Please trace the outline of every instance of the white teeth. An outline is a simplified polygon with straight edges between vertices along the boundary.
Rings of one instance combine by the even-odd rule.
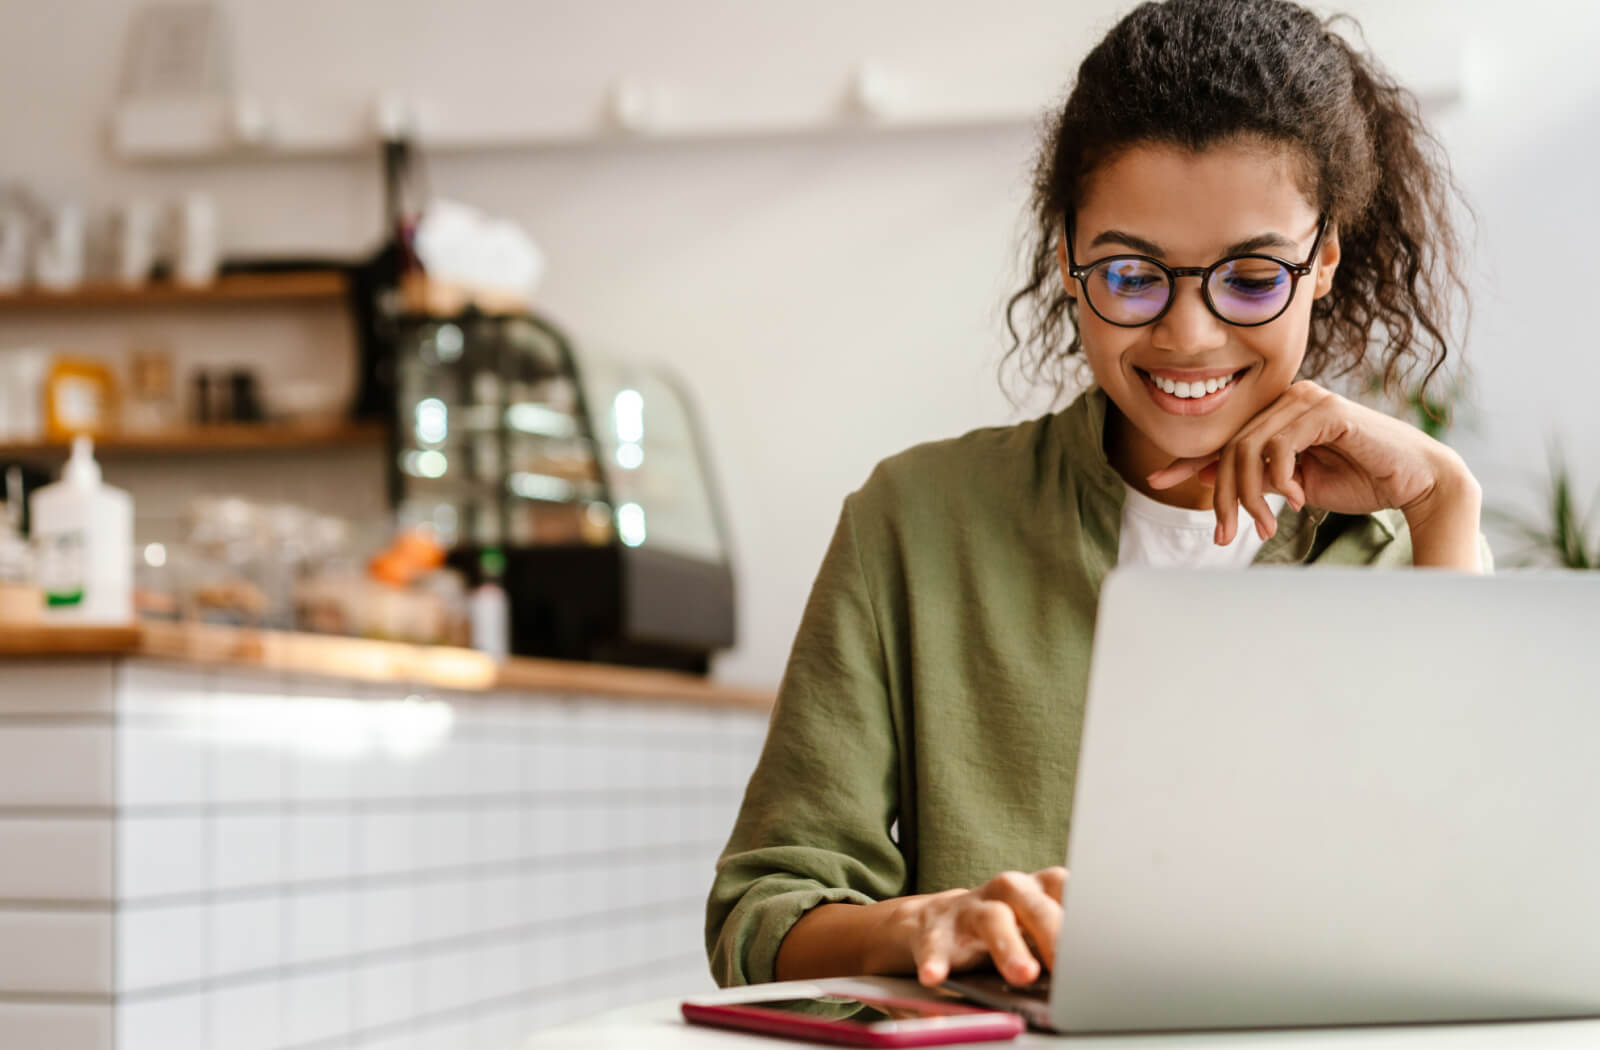
[[[1163,377],[1149,375],[1152,382],[1168,394],[1184,399],[1199,398],[1220,390],[1231,382],[1232,376],[1217,377],[1195,382],[1174,381]]]

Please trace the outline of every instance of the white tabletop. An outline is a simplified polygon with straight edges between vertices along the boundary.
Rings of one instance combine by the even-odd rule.
[[[1053,1036],[1030,1032],[1009,1043],[988,1042],[961,1045],[980,1048],[1073,1046],[1076,1050],[1220,1050],[1225,1047],[1252,1050],[1515,1050],[1592,1050],[1600,1046],[1600,1019],[1447,1025],[1421,1025],[1135,1035]],[[629,1006],[541,1032],[523,1045],[523,1050],[582,1048],[586,1050],[780,1050],[785,1046],[821,1045],[688,1024],[679,1013],[680,1000],[675,998]],[[731,989],[694,998],[706,1001],[733,1002],[772,998],[774,992],[807,989],[806,994],[889,994],[930,998],[930,993],[912,981],[887,978],[842,978],[811,982],[789,982]]]

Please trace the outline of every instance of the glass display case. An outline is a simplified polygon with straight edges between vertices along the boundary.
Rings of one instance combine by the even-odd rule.
[[[452,561],[472,576],[486,548],[503,551],[512,615],[512,652],[706,670],[710,652],[733,642],[732,589],[726,529],[693,408],[681,386],[660,368],[582,353],[549,321],[536,315],[494,316],[471,314],[452,318],[399,316],[393,326],[394,437],[390,491],[401,525],[429,527],[452,552]]]
[[[585,404],[590,406],[595,427],[591,436],[607,494],[614,511],[614,525],[620,542],[631,547],[648,546],[708,561],[726,560],[727,552],[702,449],[685,395],[665,373],[654,369],[597,358],[586,361],[579,374]]]

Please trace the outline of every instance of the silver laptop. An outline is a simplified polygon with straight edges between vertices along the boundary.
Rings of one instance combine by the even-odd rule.
[[[1600,1015],[1600,574],[1528,574],[1479,578],[1441,572],[1265,568],[1233,573],[1134,569],[1113,572],[1102,591],[1070,835],[1064,917],[1047,999],[1032,999],[993,980],[962,974],[946,986],[978,1001],[1019,1010],[1036,1027],[1059,1031],[1157,1030],[1571,1017]]]

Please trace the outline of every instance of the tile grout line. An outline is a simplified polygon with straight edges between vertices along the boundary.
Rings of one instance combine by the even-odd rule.
[[[603,872],[620,862],[690,860],[703,856],[713,859],[723,846],[722,839],[545,856],[506,861],[459,864],[449,866],[296,881],[284,880],[219,890],[200,889],[130,898],[118,894],[114,901],[32,898],[0,898],[0,911],[90,913],[107,910],[133,912],[268,899],[287,890],[312,894],[350,891],[362,884],[369,888],[419,887],[454,881],[486,871],[488,878],[549,871],[570,872],[590,867]],[[290,825],[286,820],[280,829],[280,849],[286,851]]]
[[[658,788],[645,787],[616,790],[598,789],[561,792],[536,792],[524,794],[496,793],[478,795],[408,796],[361,800],[372,805],[371,812],[388,813],[423,811],[476,811],[485,807],[520,808],[531,802],[535,807],[577,803],[603,808],[618,802],[659,803],[663,796]],[[0,804],[0,820],[73,819],[178,819],[205,815],[207,808],[203,803],[144,803],[122,806]],[[288,799],[231,802],[217,808],[225,810],[225,815],[244,816],[276,813]],[[352,811],[357,800],[296,799],[305,813],[336,815]],[[743,792],[743,784],[682,789],[707,801],[725,800],[729,791]]]
[[[596,929],[596,924],[608,928],[626,926],[629,917],[657,918],[682,910],[683,915],[698,914],[705,901],[697,896],[636,906],[631,908],[595,911],[549,920],[539,920],[464,934],[456,934],[402,946],[357,952],[221,975],[209,975],[205,977],[119,993],[118,1002],[134,1002],[166,998],[255,983],[274,978],[283,979],[353,968],[408,958],[419,959],[429,955],[509,941],[521,942],[538,933],[569,932]]]
[[[110,895],[111,953],[110,993],[111,1013],[109,1027],[111,1050],[123,1050],[121,1032],[123,1018],[118,1008],[118,996],[124,979],[123,960],[124,920],[120,905],[124,863],[122,844],[122,823],[114,815],[110,819],[110,883],[108,889]],[[124,736],[119,723],[123,714],[126,680],[126,664],[119,660],[111,663],[109,707],[113,718],[110,783],[113,815],[122,798],[123,788],[122,780]]]

